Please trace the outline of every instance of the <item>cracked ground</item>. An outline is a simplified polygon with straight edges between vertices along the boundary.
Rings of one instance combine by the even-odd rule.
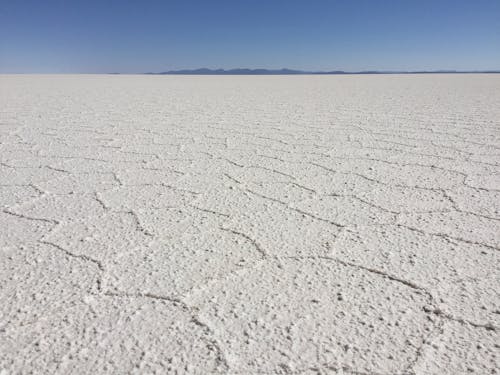
[[[499,369],[500,129],[500,75],[446,75],[208,77],[136,76],[0,76],[0,373],[74,373],[301,374],[497,374]]]

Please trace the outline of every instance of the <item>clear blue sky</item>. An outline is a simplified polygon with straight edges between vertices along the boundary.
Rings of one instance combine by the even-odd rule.
[[[289,68],[315,70],[420,70],[447,69],[470,70],[500,69],[500,0],[306,0],[300,1],[246,0],[122,1],[94,0],[0,0],[0,72],[143,72],[185,68],[233,68],[238,67]]]

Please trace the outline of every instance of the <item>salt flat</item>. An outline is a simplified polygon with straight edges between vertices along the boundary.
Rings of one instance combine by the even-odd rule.
[[[300,76],[0,76],[0,373],[71,373],[316,374],[494,374],[499,370],[500,276],[500,75],[448,75]]]

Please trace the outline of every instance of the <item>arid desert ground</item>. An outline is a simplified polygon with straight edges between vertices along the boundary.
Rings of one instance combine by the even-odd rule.
[[[0,76],[0,374],[166,374],[497,374],[499,370],[500,277],[500,75],[420,75],[292,76],[129,76],[107,75]]]

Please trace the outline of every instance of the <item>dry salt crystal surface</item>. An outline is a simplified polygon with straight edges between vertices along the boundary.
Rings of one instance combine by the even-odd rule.
[[[102,75],[0,76],[0,373],[28,373],[327,374],[496,374],[499,368],[500,282],[500,75],[430,75],[304,76],[113,76]]]

